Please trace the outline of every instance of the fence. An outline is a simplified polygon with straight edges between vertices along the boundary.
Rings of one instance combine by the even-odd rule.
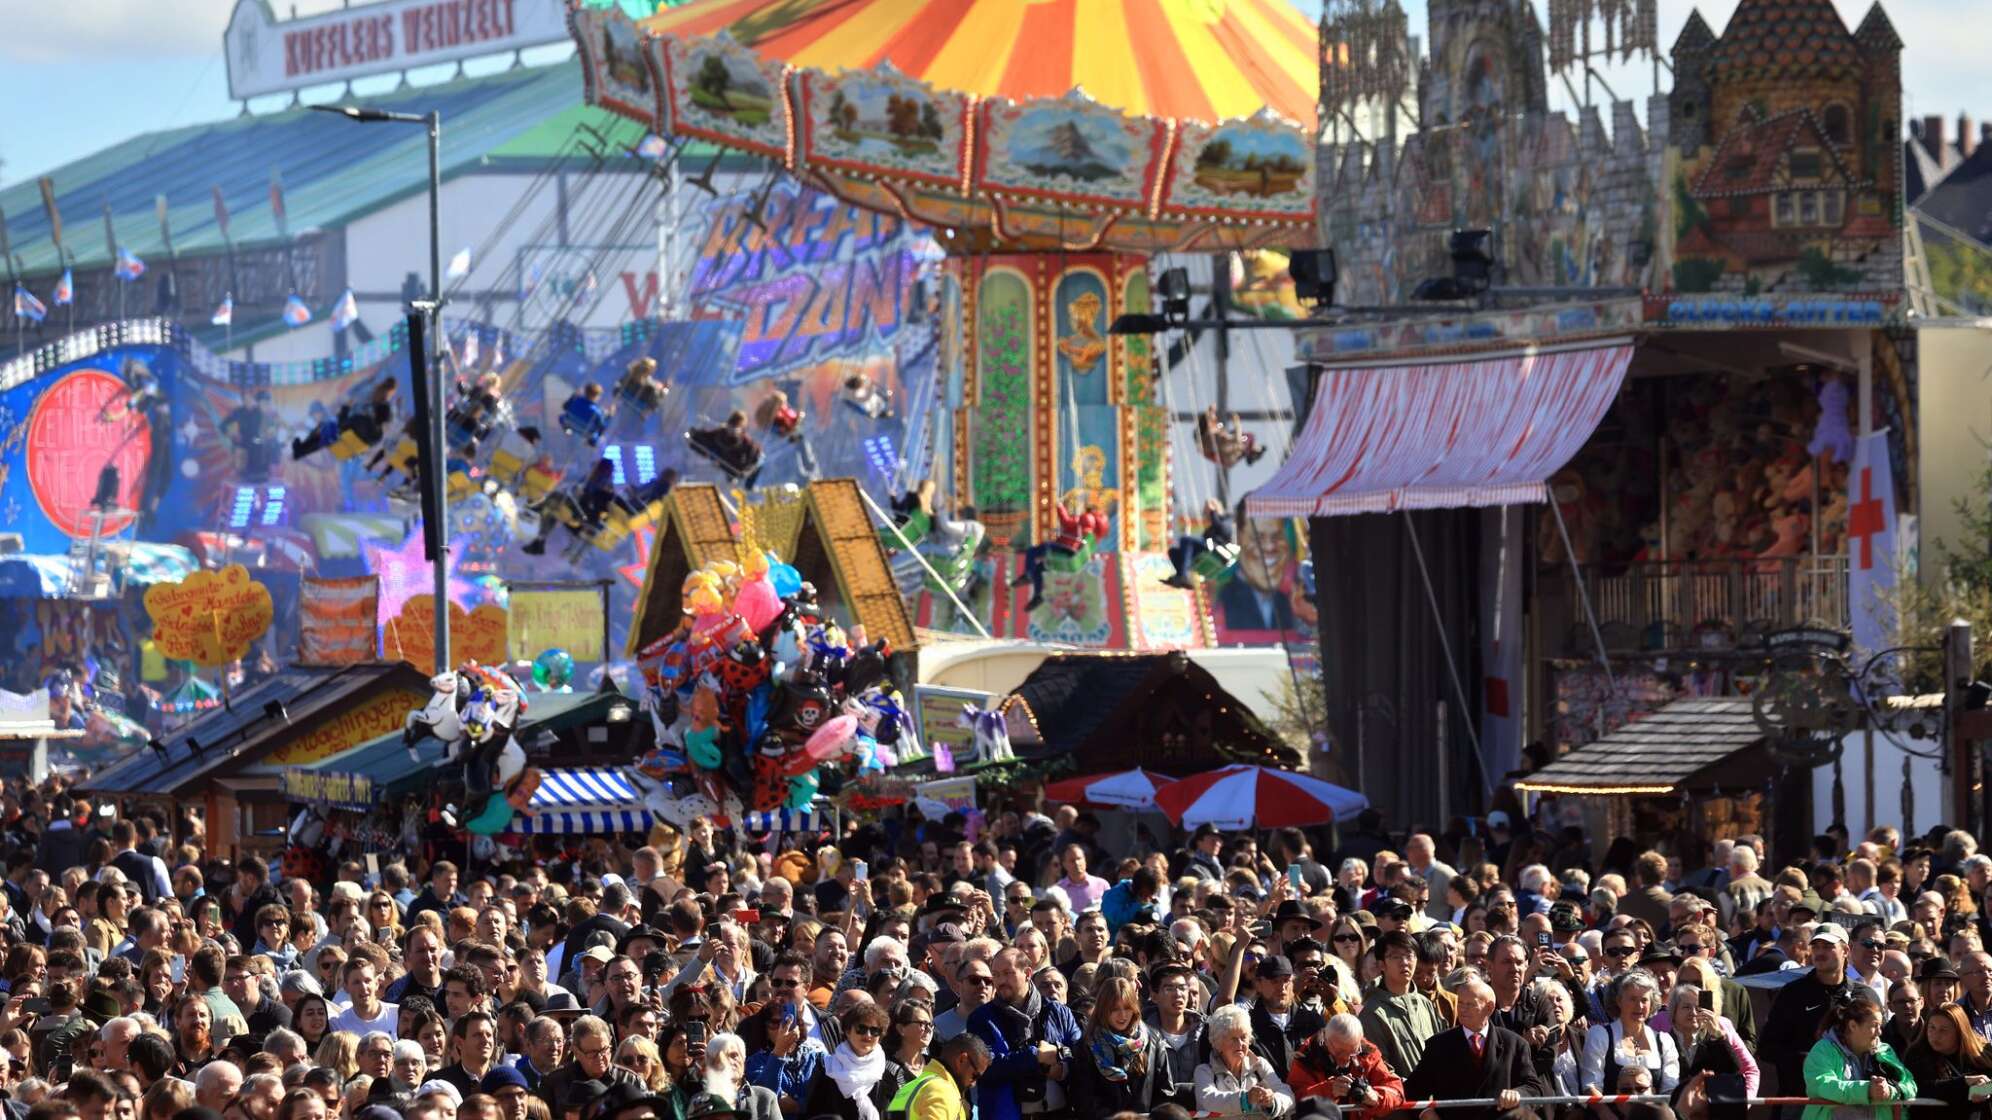
[[[1666,1105],[1673,1102],[1668,1094],[1578,1094],[1567,1095],[1524,1096],[1520,1098],[1518,1107],[1526,1108],[1539,1105],[1564,1106],[1619,1105],[1644,1103]],[[1812,1105],[1871,1108],[1956,1107],[1950,1102],[1927,1098],[1917,1098],[1879,1102],[1875,1105],[1848,1106],[1841,1103],[1820,1099],[1778,1096],[1745,1098],[1741,1103],[1749,1107],[1766,1106],[1798,1107]],[[1497,1098],[1471,1098],[1467,1099],[1430,1099],[1406,1101],[1397,1110],[1422,1112],[1428,1109],[1441,1111],[1456,1108],[1498,1108],[1500,1103]],[[1721,1103],[1737,1103],[1733,1099]]]
[[[1606,646],[1613,652],[1709,650],[1749,645],[1768,631],[1809,624],[1844,631],[1850,624],[1847,557],[1842,554],[1725,561],[1659,561],[1617,565],[1583,565],[1581,569]],[[1538,603],[1547,655],[1588,657],[1596,649],[1568,565],[1542,568],[1538,576]]]

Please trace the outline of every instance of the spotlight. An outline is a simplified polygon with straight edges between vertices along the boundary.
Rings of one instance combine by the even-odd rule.
[[[288,723],[289,719],[285,706],[280,699],[272,699],[263,704],[263,714],[266,719]]]
[[[1160,315],[1140,313],[1125,313],[1116,317],[1108,328],[1111,335],[1151,335],[1160,333],[1168,328],[1169,322]]]
[[[190,736],[185,741],[186,745],[193,754],[198,757],[204,753],[204,749],[201,743],[195,738]]]
[[[1454,278],[1475,294],[1485,291],[1491,285],[1494,261],[1486,246],[1492,232],[1487,229],[1454,230],[1449,237],[1449,249],[1453,264]]]
[[[148,739],[147,746],[163,760],[167,754],[167,748],[165,743],[157,737],[152,737]]]
[[[1158,278],[1157,289],[1162,316],[1166,322],[1175,325],[1186,324],[1190,317],[1191,286],[1188,269],[1184,267],[1175,267],[1163,271]]]
[[[1336,253],[1332,248],[1297,250],[1291,254],[1288,272],[1294,281],[1297,300],[1314,307],[1331,305],[1334,301],[1338,272]]]

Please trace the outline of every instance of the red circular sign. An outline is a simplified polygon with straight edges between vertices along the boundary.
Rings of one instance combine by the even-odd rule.
[[[38,397],[27,424],[26,457],[30,486],[46,518],[71,537],[87,537],[91,530],[90,503],[95,495],[100,471],[109,462],[119,470],[118,506],[127,511],[136,507],[151,453],[151,434],[144,416],[124,410],[121,400],[130,390],[120,378],[100,369],[82,369],[65,376]],[[107,536],[130,525],[133,514],[121,513],[106,517],[101,531]]]

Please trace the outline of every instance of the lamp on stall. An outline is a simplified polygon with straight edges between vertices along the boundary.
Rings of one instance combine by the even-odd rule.
[[[1185,325],[1190,318],[1191,286],[1188,268],[1179,266],[1165,270],[1158,276],[1157,289],[1162,318],[1170,325]]]
[[[1420,281],[1413,293],[1412,299],[1423,301],[1454,301],[1474,298],[1486,292],[1492,284],[1494,261],[1486,246],[1492,231],[1485,229],[1457,229],[1449,234],[1448,247],[1452,265],[1452,274],[1448,277],[1435,277]]]
[[[1294,282],[1296,299],[1313,307],[1333,305],[1338,274],[1336,254],[1333,248],[1295,250],[1289,258],[1289,274]]]

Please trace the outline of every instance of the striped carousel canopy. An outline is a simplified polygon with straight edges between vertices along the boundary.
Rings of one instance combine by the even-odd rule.
[[[531,799],[530,812],[514,816],[512,831],[530,834],[587,834],[645,832],[654,821],[637,790],[619,770],[608,768],[547,769]]]
[[[1057,98],[1077,86],[1106,106],[1135,115],[1209,122],[1251,115],[1264,108],[1301,125],[1314,123],[1318,81],[1315,28],[1289,0],[956,0],[918,4],[903,0],[694,0],[640,22],[652,32],[686,39],[723,31],[768,60],[827,71],[876,68],[887,61],[901,73],[941,89],[982,97]]]

